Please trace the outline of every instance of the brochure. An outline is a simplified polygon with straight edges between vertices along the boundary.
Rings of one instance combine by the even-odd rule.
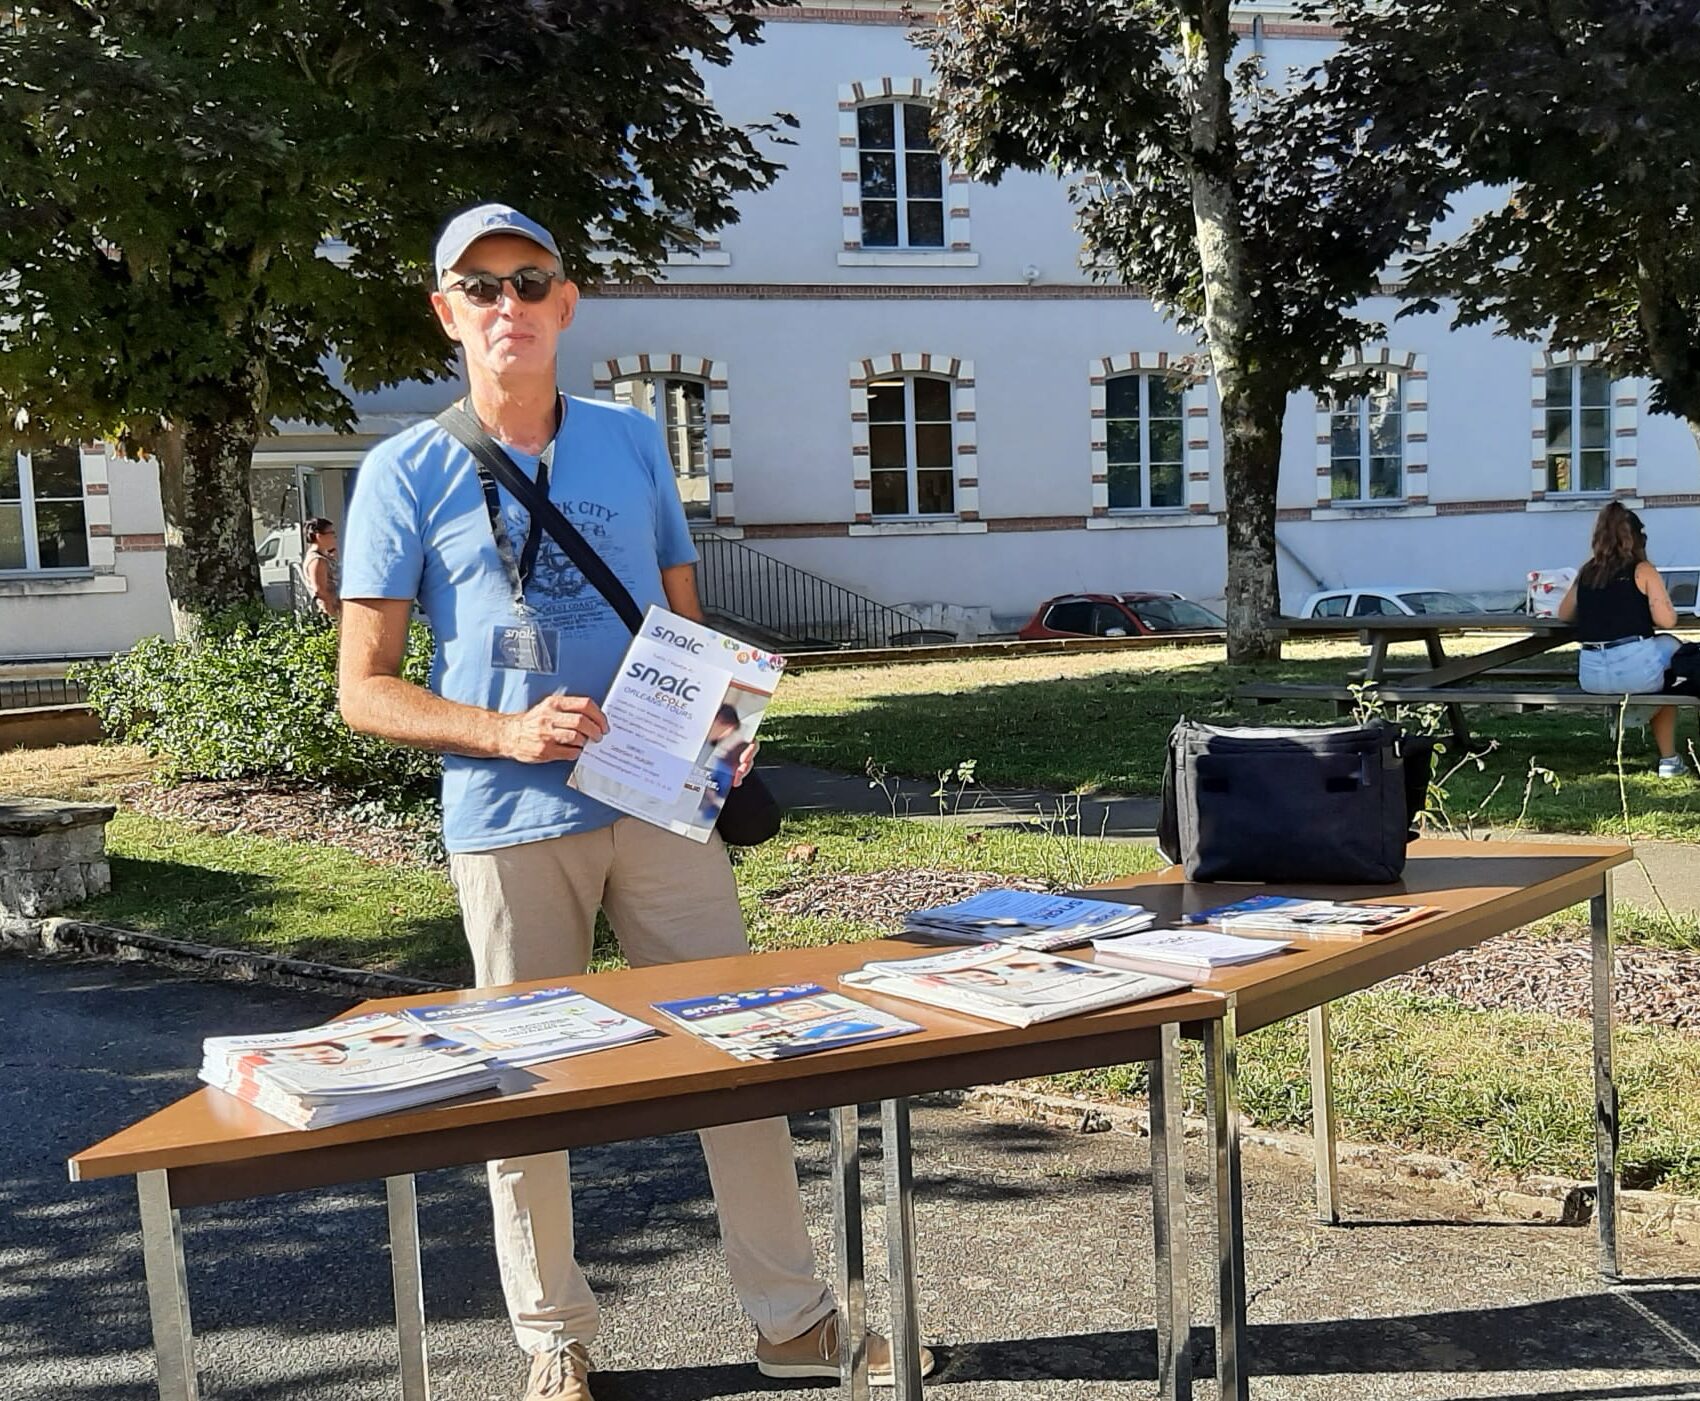
[[[573,1056],[659,1036],[655,1027],[600,1004],[570,988],[555,988],[437,1006],[407,1009],[402,1015],[419,1026],[486,1053],[510,1068]]]
[[[1167,930],[1153,930],[1120,937],[1094,939],[1093,944],[1097,963],[1158,972],[1182,972],[1192,976],[1205,976],[1217,969],[1260,960],[1292,947],[1290,940],[1254,939],[1190,928]]]
[[[994,944],[915,959],[875,962],[842,976],[843,983],[890,996],[909,999],[1017,1026],[1022,1026],[1147,999],[1189,987],[1185,980],[1108,968],[1039,951]]]
[[[776,1060],[920,1032],[922,1027],[811,983],[756,989],[653,1004],[656,1009],[705,1041],[743,1060]]]
[[[388,1014],[372,1014],[296,1031],[266,1035],[206,1038],[199,1078],[297,1127],[312,1127],[385,1113],[494,1088],[501,1068],[486,1051],[454,1041],[402,1018]]]
[[[1155,917],[1141,906],[1072,896],[1008,889],[991,889],[952,904],[913,912],[905,916],[905,929],[924,937],[954,943],[1005,943],[1033,949],[1052,950],[1082,945],[1099,936],[1127,933],[1150,927]]]
[[[1268,895],[1261,895],[1200,911],[1184,917],[1187,924],[1210,924],[1225,932],[1261,932],[1288,933],[1316,939],[1358,937],[1366,934],[1387,932],[1432,914],[1435,907],[1395,904],[1361,904]]]
[[[654,605],[628,649],[602,707],[610,725],[607,735],[583,749],[568,780],[569,785],[619,811],[704,843],[709,838],[741,760],[749,749],[785,665],[783,658]]]

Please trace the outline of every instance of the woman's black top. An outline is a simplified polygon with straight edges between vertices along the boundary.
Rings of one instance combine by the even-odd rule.
[[[1579,641],[1604,642],[1633,637],[1651,637],[1656,633],[1647,596],[1637,587],[1634,576],[1636,566],[1631,564],[1602,585],[1594,586],[1579,583],[1576,596],[1576,628]]]

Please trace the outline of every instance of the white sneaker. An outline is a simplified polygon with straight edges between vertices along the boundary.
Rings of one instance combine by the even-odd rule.
[[[1660,779],[1673,779],[1687,776],[1688,770],[1684,760],[1678,755],[1661,758],[1657,766],[1657,774]]]

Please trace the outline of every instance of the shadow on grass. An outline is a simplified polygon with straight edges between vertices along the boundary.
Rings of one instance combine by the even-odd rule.
[[[1320,722],[1336,718],[1332,704],[1314,701],[1261,706],[1235,699],[1235,688],[1253,679],[1338,684],[1351,662],[1337,657],[1246,666],[1210,661],[1163,667],[1130,665],[1126,670],[915,693],[825,694],[771,710],[763,729],[771,757],[857,773],[871,760],[895,775],[926,781],[965,759],[974,759],[981,785],[1150,794],[1159,790],[1168,733],[1180,716],[1220,723]],[[1528,825],[1547,831],[1606,832],[1622,825],[1614,742],[1601,715],[1471,709],[1476,733],[1499,744],[1481,772],[1469,765],[1450,780],[1453,811],[1472,809],[1501,785],[1481,820],[1504,825],[1517,818],[1531,760],[1557,773],[1559,789],[1538,788],[1528,809]],[[1657,754],[1648,736],[1632,728],[1624,746],[1632,824],[1641,834],[1700,839],[1700,786],[1689,780],[1659,783],[1651,769]]]
[[[368,900],[361,911],[361,927],[351,928],[347,917],[349,893],[329,872],[323,882],[287,879],[269,873],[236,871],[186,862],[112,856],[113,891],[81,906],[75,913],[84,918],[181,939],[261,953],[404,972],[447,981],[466,981],[472,972],[458,914],[426,914]]]

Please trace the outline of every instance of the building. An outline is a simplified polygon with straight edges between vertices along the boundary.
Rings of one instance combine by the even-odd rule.
[[[800,122],[776,187],[744,201],[742,221],[692,255],[678,255],[659,284],[603,287],[587,297],[561,351],[564,388],[640,404],[663,421],[698,530],[793,565],[882,603],[939,605],[932,616],[983,627],[1024,617],[1038,599],[1062,591],[1173,588],[1206,601],[1221,597],[1225,572],[1221,446],[1211,381],[1174,373],[1194,347],[1128,288],[1098,283],[1083,269],[1064,184],[1035,174],[978,186],[945,166],[926,139],[929,74],[898,0],[849,0],[775,12],[759,45],[711,77],[714,102],[735,123],[788,111]],[[1593,511],[1613,496],[1643,509],[1660,563],[1700,560],[1700,462],[1686,424],[1646,413],[1642,381],[1612,381],[1589,361],[1424,317],[1395,322],[1391,297],[1365,309],[1393,327],[1390,342],[1361,349],[1381,384],[1367,400],[1337,406],[1300,394],[1289,403],[1279,502],[1281,587],[1290,606],[1315,588],[1351,583],[1425,583],[1468,592],[1516,592],[1528,570],[1579,561]],[[161,623],[157,493],[144,466],[87,449],[80,458],[89,559],[66,553],[77,574],[49,575],[39,558],[17,570],[0,514],[0,596],[25,623],[0,626],[0,654],[111,647]],[[339,517],[348,478],[369,441],[445,403],[448,387],[408,385],[360,399],[363,435],[345,440],[286,428],[256,455],[258,531],[310,513]],[[1263,54],[1271,74],[1316,63],[1333,37],[1279,3],[1242,6],[1243,41]]]

